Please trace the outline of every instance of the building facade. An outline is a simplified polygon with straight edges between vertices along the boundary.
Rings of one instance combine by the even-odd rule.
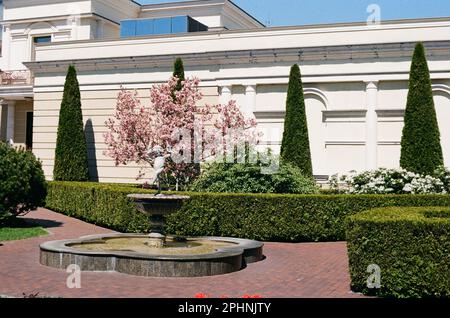
[[[400,145],[412,53],[416,43],[422,41],[426,45],[446,166],[450,164],[450,23],[450,18],[394,21],[386,21],[377,26],[360,23],[268,28],[228,0],[206,0],[142,6],[127,0],[64,1],[60,0],[4,0],[4,6],[0,96],[2,102],[0,127],[2,139],[30,147],[42,161],[47,179],[52,178],[59,110],[67,68],[71,63],[77,67],[80,85],[91,172],[94,179],[104,182],[134,182],[139,169],[135,166],[115,167],[113,160],[104,156],[103,134],[106,130],[104,122],[114,114],[117,94],[121,87],[137,90],[140,97],[148,102],[149,90],[153,84],[166,81],[170,77],[174,59],[180,57],[184,60],[187,75],[199,76],[204,96],[203,103],[213,104],[234,99],[246,114],[256,117],[259,129],[264,132],[263,145],[279,151],[283,129],[286,93],[290,67],[296,62],[301,66],[304,83],[314,174],[323,179],[333,174],[374,169],[378,167],[399,167]]]

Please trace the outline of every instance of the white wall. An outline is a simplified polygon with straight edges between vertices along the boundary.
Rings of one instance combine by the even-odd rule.
[[[406,105],[411,53],[399,44],[392,47],[383,43],[398,43],[423,40],[442,41],[430,51],[429,65],[435,90],[435,98],[446,164],[450,164],[450,131],[447,124],[450,113],[450,53],[450,21],[423,22],[386,25],[374,30],[359,26],[273,29],[256,32],[225,32],[208,34],[92,42],[65,43],[39,47],[36,58],[52,72],[48,73],[36,68],[35,92],[36,96],[35,154],[43,159],[47,177],[51,178],[59,106],[65,75],[57,60],[80,59],[79,79],[81,86],[85,121],[92,117],[96,142],[96,155],[99,162],[100,180],[134,182],[135,167],[114,167],[114,162],[102,154],[104,121],[113,114],[117,90],[123,85],[128,88],[135,88],[146,94],[153,83],[167,80],[171,74],[171,60],[156,55],[186,55],[185,64],[188,75],[197,75],[202,81],[203,88],[208,89],[208,102],[215,103],[220,99],[218,91],[225,86],[232,87],[231,97],[244,109],[249,109],[248,86],[256,86],[255,114],[261,129],[272,129],[279,132],[264,137],[264,142],[279,150],[282,136],[289,70],[292,64],[300,62],[304,85],[314,173],[318,175],[331,175],[338,172],[345,173],[351,170],[364,171],[370,162],[369,154],[377,155],[377,167],[399,167],[400,143],[403,125],[403,111]],[[324,52],[333,49],[324,45],[344,45],[349,50],[338,56],[331,54],[305,54],[304,59],[284,53],[281,48],[303,49],[320,45],[317,50]],[[262,60],[249,58],[250,52],[271,48],[277,53]],[[379,119],[374,124],[378,133],[369,141],[367,117]],[[217,59],[217,52],[232,56],[242,51],[243,57]],[[109,58],[116,58],[113,64],[103,63],[103,59],[86,62],[86,59]],[[360,44],[366,44],[367,52],[355,53]],[[139,61],[133,62],[129,56],[142,57]],[[193,58],[189,53],[197,53]]]
[[[117,0],[113,1],[101,0],[73,0],[69,1],[63,0],[4,0],[4,11],[5,31],[2,36],[2,55],[0,66],[2,70],[21,70],[27,68],[21,63],[30,61],[34,59],[34,50],[33,37],[52,35],[52,42],[60,42],[78,40],[86,40],[104,38],[118,38],[120,32],[119,21],[131,17],[137,17],[140,10],[139,6],[127,0]]]
[[[91,12],[91,0],[17,0],[4,0],[4,20],[18,20],[27,19],[46,18],[60,16],[82,14]]]
[[[255,31],[191,34],[182,36],[177,35],[136,39],[124,39],[108,42],[96,42],[75,44],[68,46],[60,46],[46,47],[37,51],[38,59],[44,61],[57,59],[63,56],[72,59],[87,57],[107,58],[116,57],[128,57],[132,51],[134,56],[149,56],[170,54],[185,54],[203,52],[211,52],[295,48],[309,48],[329,46],[379,44],[380,38],[384,44],[424,41],[442,41],[449,40],[450,28],[450,21],[429,23],[411,23],[387,25],[374,29],[363,26],[338,27],[334,26],[319,28],[271,28]],[[400,68],[409,69],[409,62],[394,60],[379,62],[371,61],[368,71],[375,71],[379,73],[388,72]],[[346,74],[363,69],[364,65],[344,60],[335,69],[336,74]],[[319,63],[313,73],[320,74],[330,69],[329,63]],[[450,70],[450,60],[445,62]],[[115,49],[110,51],[111,46]]]

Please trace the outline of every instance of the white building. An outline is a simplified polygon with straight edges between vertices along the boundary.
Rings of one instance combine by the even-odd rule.
[[[377,26],[358,23],[268,28],[228,0],[205,0],[141,6],[130,0],[4,0],[4,6],[0,96],[2,100],[0,136],[5,140],[13,140],[16,144],[32,146],[34,153],[42,160],[46,176],[51,180],[59,110],[67,67],[71,64],[76,65],[81,88],[84,120],[86,124],[91,171],[102,182],[134,182],[138,170],[136,166],[116,167],[111,159],[103,155],[105,122],[114,112],[116,99],[120,86],[137,89],[142,98],[148,98],[150,86],[167,80],[171,74],[174,59],[179,56],[184,60],[187,75],[196,75],[201,79],[205,103],[217,103],[235,99],[245,112],[255,114],[261,129],[271,132],[265,134],[265,143],[277,149],[281,142],[289,70],[293,63],[300,63],[304,82],[314,173],[318,176],[328,176],[338,172],[372,169],[379,167],[399,167],[400,145],[412,52],[417,41],[424,42],[427,50],[446,166],[450,163],[450,18],[394,21],[386,21]]]

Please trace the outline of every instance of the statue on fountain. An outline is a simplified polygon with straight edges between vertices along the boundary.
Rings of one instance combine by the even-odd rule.
[[[154,147],[148,151],[148,155],[149,157],[153,162],[153,168],[155,172],[155,177],[152,182],[152,184],[158,183],[157,184],[158,190],[156,194],[156,196],[161,195],[162,190],[161,187],[161,176],[163,173],[165,169],[166,159],[170,157],[171,155],[170,151],[166,154],[164,156],[164,151],[162,147],[160,146],[156,146]]]

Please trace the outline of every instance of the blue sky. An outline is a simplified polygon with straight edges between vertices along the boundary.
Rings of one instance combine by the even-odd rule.
[[[381,9],[381,16],[382,20],[413,18],[440,17],[450,17],[450,0],[234,0],[234,2],[264,23],[273,26],[299,25],[325,23],[349,22],[366,21],[369,15],[366,11],[369,4],[378,4]],[[138,2],[145,4],[169,2],[174,2],[174,0],[169,1],[159,0],[138,0]]]

